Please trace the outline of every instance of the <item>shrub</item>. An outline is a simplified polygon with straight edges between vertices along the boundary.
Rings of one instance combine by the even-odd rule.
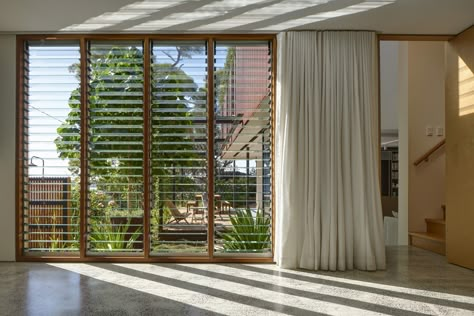
[[[109,216],[107,214],[104,221],[96,221],[91,225],[90,242],[93,249],[111,251],[117,250],[132,249],[135,242],[141,235],[142,231],[142,227],[137,228],[134,232],[129,233],[131,220],[130,216],[125,224],[113,224]]]
[[[227,252],[263,252],[268,249],[270,249],[270,217],[265,217],[262,210],[258,210],[254,219],[249,208],[245,210],[237,210],[235,215],[230,217],[230,220],[232,224],[232,228],[230,232],[220,234],[224,240],[224,250]]]

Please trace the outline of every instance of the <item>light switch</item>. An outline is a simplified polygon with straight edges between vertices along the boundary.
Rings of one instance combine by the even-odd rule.
[[[436,135],[439,136],[443,136],[444,134],[444,127],[438,126],[436,128]]]
[[[433,136],[434,130],[433,132],[433,127],[431,126],[427,126],[426,129],[426,136]]]

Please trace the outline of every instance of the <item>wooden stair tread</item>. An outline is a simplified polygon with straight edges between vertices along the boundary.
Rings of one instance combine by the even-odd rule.
[[[428,223],[432,223],[441,224],[445,225],[445,220],[443,219],[439,219],[427,218],[424,220]]]
[[[442,243],[445,243],[445,238],[442,236],[436,234],[424,232],[410,232],[409,235],[413,237],[417,237],[420,238],[434,241]]]

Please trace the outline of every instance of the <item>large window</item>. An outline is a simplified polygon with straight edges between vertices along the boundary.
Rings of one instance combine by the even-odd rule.
[[[87,103],[88,107],[87,148],[88,185],[87,196],[88,203],[87,212],[87,251],[91,253],[114,252],[143,252],[143,207],[144,129],[144,67],[143,46],[141,41],[90,41],[88,47],[87,70]]]
[[[19,132],[21,139],[19,150],[18,248],[20,260],[60,258],[64,260],[102,260],[132,257],[137,261],[185,260],[197,261],[226,261],[252,257],[254,261],[271,261],[273,240],[272,181],[272,142],[273,36],[219,37],[195,35],[181,38],[177,36],[129,36],[121,38],[99,36],[58,38],[20,37]]]
[[[151,254],[156,255],[189,254],[194,255],[208,255],[208,222],[206,217],[209,213],[205,205],[199,205],[198,197],[207,192],[209,179],[208,174],[208,149],[207,145],[208,133],[207,119],[208,115],[207,87],[208,83],[207,48],[205,41],[161,41],[157,40],[152,42],[151,69],[151,170],[152,192]]]
[[[272,64],[271,48],[268,42],[216,41],[215,48],[214,71],[214,164],[215,170],[214,177],[215,207],[220,218],[229,214],[231,209],[235,211],[230,222],[216,220],[214,225],[216,254],[228,254],[245,253],[264,254],[271,251],[271,205],[270,174],[271,162],[270,158],[271,138],[271,108]]]
[[[80,134],[81,130],[80,117],[80,87],[79,83],[80,71],[80,52],[79,41],[46,42],[42,41],[28,41],[23,52],[22,79],[23,98],[22,111],[19,123],[22,127],[21,139],[22,149],[21,183],[22,206],[19,213],[21,238],[20,243],[24,254],[32,254],[59,253],[63,255],[79,252],[80,196],[79,191],[81,179],[80,157],[81,149]]]

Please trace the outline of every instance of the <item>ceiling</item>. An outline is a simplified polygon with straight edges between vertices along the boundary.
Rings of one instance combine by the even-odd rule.
[[[140,0],[14,0],[0,0],[0,33],[218,33],[274,33],[286,30],[309,30],[316,29],[373,30],[387,34],[457,34],[474,24],[474,0]]]

